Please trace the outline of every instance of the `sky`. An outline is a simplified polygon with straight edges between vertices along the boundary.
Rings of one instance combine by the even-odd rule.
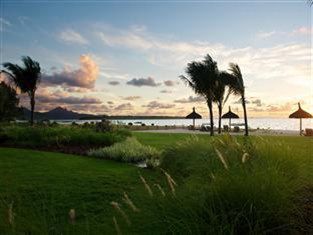
[[[0,4],[1,62],[21,63],[21,56],[27,55],[40,63],[42,70],[41,82],[37,92],[36,111],[46,111],[59,106],[79,112],[114,115],[159,115],[186,116],[194,106],[201,115],[208,116],[208,110],[203,99],[195,94],[178,76],[185,75],[185,68],[190,61],[201,61],[206,54],[210,54],[217,62],[220,70],[228,70],[230,61],[236,63],[241,67],[246,88],[248,115],[252,117],[286,117],[297,108],[297,102],[301,102],[303,108],[313,113],[312,52],[312,10],[305,0],[291,1],[121,1],[29,1],[1,0]],[[243,114],[238,97],[232,95],[225,105],[224,112],[228,111],[229,105],[233,111]],[[27,98],[21,95],[21,105],[29,107]]]

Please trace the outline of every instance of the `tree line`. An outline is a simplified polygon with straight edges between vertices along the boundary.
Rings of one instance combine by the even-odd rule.
[[[185,71],[188,76],[182,75],[179,77],[184,81],[193,89],[195,93],[204,97],[206,101],[209,110],[210,124],[210,134],[214,136],[214,132],[213,127],[214,127],[213,116],[213,103],[217,104],[218,110],[218,133],[221,133],[221,124],[222,110],[224,105],[228,99],[231,93],[240,97],[243,109],[244,114],[245,130],[245,135],[248,136],[248,126],[246,105],[245,92],[245,88],[243,78],[240,67],[236,64],[232,63],[229,64],[229,72],[218,70],[217,62],[213,60],[211,56],[207,54],[202,61],[193,61],[188,63]]]

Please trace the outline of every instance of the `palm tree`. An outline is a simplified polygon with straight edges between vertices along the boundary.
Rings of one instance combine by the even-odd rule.
[[[218,108],[218,132],[220,135],[221,131],[221,124],[222,110],[224,105],[227,101],[230,95],[231,91],[231,89],[227,89],[228,83],[228,81],[231,75],[224,71],[220,72],[219,73],[218,79],[215,81],[215,85],[213,91],[214,94],[213,101],[217,104]]]
[[[213,126],[214,128],[213,115],[213,111],[212,107],[214,96],[213,92],[214,88],[214,84],[218,77],[218,71],[217,64],[210,55],[207,55],[202,62],[192,62],[187,64],[186,72],[189,78],[182,75],[179,77],[183,80],[195,91],[195,93],[205,97],[208,106],[210,117],[210,135],[212,136],[214,135]]]
[[[248,127],[247,112],[246,108],[245,89],[242,74],[240,68],[237,64],[231,63],[229,64],[231,73],[233,77],[233,78],[228,80],[229,85],[230,89],[233,94],[241,96],[241,100],[243,108],[244,113],[245,129],[245,135],[248,136]]]
[[[22,93],[27,93],[30,99],[31,113],[31,125],[33,125],[34,114],[35,104],[35,93],[37,89],[37,86],[40,81],[41,73],[41,69],[39,63],[33,60],[29,57],[27,56],[23,56],[25,57],[22,57],[23,66],[20,66],[16,64],[11,63],[7,62],[2,65],[7,69],[2,71],[3,72],[8,75],[9,78],[21,92]]]

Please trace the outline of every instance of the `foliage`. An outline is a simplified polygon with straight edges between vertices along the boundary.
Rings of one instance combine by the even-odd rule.
[[[203,96],[206,100],[209,109],[210,117],[211,135],[213,135],[213,116],[212,103],[214,100],[214,92],[216,89],[216,82],[219,77],[219,71],[216,63],[209,54],[205,56],[204,61],[198,62],[192,62],[187,64],[186,72],[189,77],[181,76],[179,77],[186,82],[195,92],[197,94]]]
[[[161,167],[179,179],[181,190],[177,195],[178,204],[183,203],[185,208],[178,208],[183,211],[192,210],[196,221],[191,221],[199,224],[200,234],[207,232],[211,234],[239,234],[282,233],[293,233],[299,225],[308,232],[310,227],[302,219],[305,214],[305,207],[295,198],[310,197],[309,195],[298,195],[298,193],[309,185],[313,188],[312,166],[305,166],[310,159],[308,150],[300,153],[281,143],[272,144],[266,140],[258,139],[244,139],[238,140],[229,136],[225,136],[221,138],[217,138],[208,143],[196,137],[172,147],[165,152]],[[177,225],[178,233],[183,232],[184,228]],[[179,220],[172,213],[173,220]],[[176,210],[172,206],[171,210]],[[184,220],[183,224],[188,222]]]
[[[16,87],[20,89],[21,93],[27,93],[30,99],[31,113],[31,123],[33,126],[33,119],[35,104],[35,95],[37,88],[38,85],[40,81],[41,73],[41,69],[39,63],[33,60],[29,57],[27,56],[23,56],[22,58],[23,66],[20,66],[16,64],[10,63],[9,62],[3,63],[3,67],[7,70],[2,71],[3,73],[7,75],[10,80],[16,85]]]
[[[130,133],[124,130],[111,132],[105,132],[103,133],[94,131],[93,129],[84,129],[79,127],[73,126],[68,126],[54,125],[52,122],[51,126],[42,124],[43,125],[37,125],[33,127],[22,125],[10,125],[3,128],[3,133],[7,135],[8,137],[7,143],[12,144],[16,146],[34,147],[65,146],[80,146],[84,147],[93,146],[110,146],[116,142],[124,140]]]
[[[313,142],[312,138],[266,136],[261,138],[257,136],[232,138],[228,136],[211,138],[207,135],[192,136],[184,134],[134,133],[140,142],[154,146],[161,150],[165,149],[163,162],[160,169],[148,170],[129,165],[106,160],[53,153],[16,149],[0,148],[0,178],[5,179],[0,181],[0,224],[0,234],[115,234],[116,224],[123,234],[158,234],[311,234],[310,223],[312,216],[311,204],[313,179],[311,146]],[[73,208],[76,212],[76,220],[71,224],[68,218],[69,211]],[[14,226],[10,226],[7,219],[11,207],[14,217]],[[227,170],[218,153],[222,155],[227,165]],[[139,210],[134,210],[130,202]]]
[[[0,85],[0,121],[9,120],[11,120],[17,115],[18,111],[18,106],[19,100],[17,96],[16,91],[11,87],[6,84],[7,83],[1,82]]]
[[[229,86],[230,92],[241,97],[241,100],[243,108],[244,113],[245,129],[245,135],[248,136],[248,123],[246,105],[245,92],[245,88],[243,78],[240,67],[236,64],[232,63],[230,63],[230,67],[231,75],[233,75],[229,77],[228,81],[227,81]]]
[[[122,142],[117,143],[112,146],[99,149],[91,150],[88,153],[89,156],[100,158],[110,159],[125,162],[139,163],[148,160],[150,160],[148,165],[152,166],[156,164],[156,159],[158,160],[160,156],[160,151],[159,151],[152,147],[143,145],[134,138],[129,138]]]

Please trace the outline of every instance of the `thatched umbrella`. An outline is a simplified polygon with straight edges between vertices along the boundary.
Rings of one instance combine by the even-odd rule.
[[[201,115],[195,112],[195,107],[193,107],[193,112],[186,116],[186,119],[193,119],[193,128],[195,128],[195,119],[200,119],[203,117]]]
[[[231,119],[238,119],[239,117],[239,116],[231,111],[231,107],[229,105],[229,111],[223,115],[222,116],[223,119],[229,119],[229,127],[231,130]]]
[[[300,119],[300,136],[302,133],[302,118],[312,118],[313,116],[309,113],[305,111],[301,108],[300,103],[298,103],[298,107],[299,106],[297,111],[289,115],[289,118],[295,118]]]

